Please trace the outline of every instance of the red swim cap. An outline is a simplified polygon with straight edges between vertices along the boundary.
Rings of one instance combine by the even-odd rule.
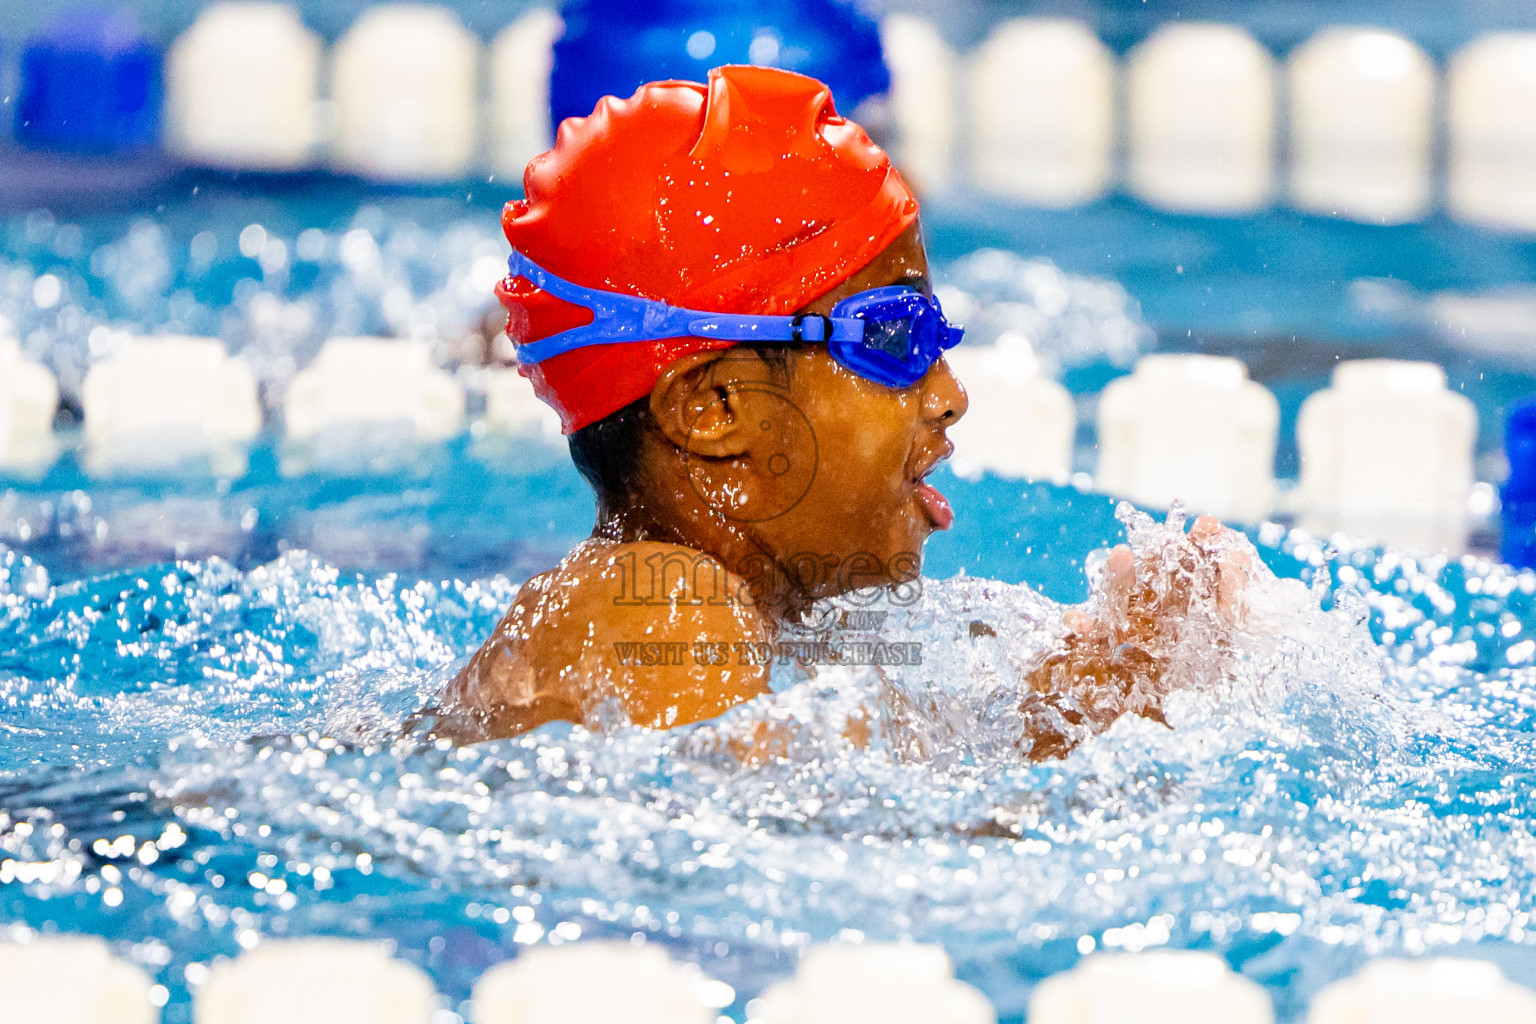
[[[836,114],[828,87],[812,78],[766,67],[728,66],[711,71],[708,85],[674,81],[647,84],[626,100],[605,96],[590,117],[564,120],[553,149],[531,160],[524,174],[525,199],[507,204],[502,218],[511,245],[546,270],[578,284],[713,312],[789,315],[862,269],[917,217],[917,202],[883,152],[860,127]],[[649,394],[664,369],[682,354],[734,344],[692,337],[577,349],[520,369],[571,433]],[[591,321],[591,312],[541,292],[525,279],[505,279],[496,292],[509,311],[508,335],[523,345]]]

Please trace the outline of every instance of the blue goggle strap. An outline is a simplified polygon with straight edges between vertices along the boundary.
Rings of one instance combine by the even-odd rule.
[[[775,316],[716,313],[679,308],[657,301],[608,291],[585,288],[554,275],[514,250],[508,262],[510,276],[524,278],[553,297],[592,310],[593,322],[517,347],[519,363],[533,365],[566,352],[592,346],[649,341],[688,336],[742,342],[862,343],[866,322],[854,317],[831,318],[814,314]]]

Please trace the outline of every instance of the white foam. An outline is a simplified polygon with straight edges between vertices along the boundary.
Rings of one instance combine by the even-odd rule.
[[[36,470],[45,466],[53,458],[54,448],[51,430],[59,395],[57,383],[52,373],[42,364],[24,358],[17,340],[0,335],[0,467]]]
[[[1140,1024],[1185,1024],[1190,1021],[1218,1021],[1222,1024],[1271,1024],[1274,1018],[1268,995],[1259,985],[1230,971],[1221,959],[1209,953],[1174,951],[1093,955],[1071,970],[1044,980],[1031,995],[1028,1017],[1030,1024],[1111,1024],[1133,1020]]]
[[[155,1024],[161,1018],[152,996],[152,981],[137,967],[113,956],[103,940],[90,936],[54,936],[23,943],[0,943],[0,1018],[8,1024]]]
[[[1430,207],[1435,73],[1429,57],[1407,37],[1381,30],[1338,27],[1325,30],[1297,49],[1291,59],[1289,71],[1293,200],[1302,209],[1375,223],[1400,223],[1421,217]]]
[[[960,346],[946,353],[947,362],[968,393],[969,410],[947,433],[954,445],[957,472],[968,466],[1006,476],[1064,481],[1070,474],[1077,419],[1071,396],[1062,385],[1040,374],[1037,360],[1027,340],[1015,334],[1005,334],[992,346]]]
[[[1236,359],[1210,356],[1161,354],[1141,358],[1133,375],[1116,379],[1104,390],[1099,403],[1099,460],[1096,483],[1102,490],[1147,506],[1165,508],[1177,499],[1196,511],[1255,523],[1271,510],[1274,499],[1273,463],[1278,429],[1278,403],[1265,387],[1248,379],[1246,367]]]
[[[498,174],[512,182],[520,181],[526,164],[533,157],[551,148],[553,139],[549,84],[553,60],[552,46],[564,26],[560,17],[551,9],[539,8],[520,17],[496,36],[490,51],[491,103],[491,130],[494,166]]]
[[[1477,39],[1458,52],[1451,61],[1448,80],[1449,172],[1448,198],[1452,214],[1464,220],[1497,227],[1536,230],[1536,33],[1497,33]]]
[[[166,57],[166,144],[171,151],[196,163],[232,168],[295,169],[309,163],[315,139],[321,51],[319,36],[305,27],[295,9],[283,3],[226,2],[208,6],[189,30],[177,39]]]
[[[892,14],[880,22],[881,44],[892,79],[890,102],[897,140],[891,151],[897,167],[918,189],[936,191],[946,188],[951,182],[956,134],[958,57],[932,22],[911,14]]]
[[[292,378],[284,406],[285,433],[290,440],[304,440],[331,429],[385,424],[404,425],[421,440],[439,440],[452,436],[461,428],[465,407],[464,390],[449,373],[433,365],[429,346],[424,342],[378,338],[332,338],[325,343],[315,360]]]
[[[449,9],[425,4],[386,4],[368,9],[336,45],[333,62],[333,94],[338,120],[333,156],[339,168],[383,179],[437,179],[457,177],[468,171],[475,153],[477,118],[476,96],[478,43]]]
[[[753,1016],[764,1024],[996,1024],[996,1013],[981,992],[955,979],[945,950],[933,945],[872,943],[868,944],[834,944],[811,948],[803,957],[793,980],[775,984],[763,993]]]
[[[1391,360],[1364,360],[1341,363],[1334,371],[1332,387],[1313,394],[1303,403],[1296,427],[1301,459],[1300,500],[1304,527],[1322,535],[1339,530],[1363,539],[1393,543],[1416,549],[1460,551],[1465,546],[1467,501],[1473,481],[1473,457],[1477,426],[1476,410],[1465,396],[1447,389],[1445,371],[1437,364]]]
[[[1438,1024],[1445,1021],[1476,1021],[1503,1024],[1536,1024],[1536,993],[1507,981],[1496,964],[1482,961],[1450,958],[1415,960],[1385,958],[1370,962],[1355,975],[1324,988],[1311,1002],[1306,1024]]]
[[[81,388],[88,463],[95,469],[123,467],[151,468],[173,464],[187,457],[208,454],[233,458],[236,464],[224,465],[224,471],[237,473],[244,464],[243,455],[231,456],[230,448],[253,439],[261,429],[262,417],[254,376],[246,362],[230,356],[217,338],[159,336],[150,338],[130,338],[117,353],[91,364]]]
[[[1003,22],[969,59],[971,171],[975,185],[985,191],[1046,206],[1070,206],[1099,197],[1109,183],[1116,127],[1114,121],[1114,61],[1109,51],[1084,24],[1067,19],[1021,18]]]
[[[1151,203],[1170,209],[1218,213],[1246,212],[1264,204],[1271,195],[1274,155],[1274,74],[1272,57],[1249,34],[1234,26],[1191,22],[1166,25],[1132,51],[1128,70],[1129,176],[1132,188]]]
[[[474,987],[472,1019],[478,1024],[684,1024],[714,1024],[718,999],[710,1000],[711,988],[725,988],[671,961],[660,947],[616,942],[585,942],[575,945],[527,950],[517,960],[496,966],[484,973]]]
[[[423,971],[389,956],[379,944],[333,939],[270,941],[230,962],[212,966],[204,983],[194,991],[194,1020],[200,1024],[430,1024],[438,1006],[435,988]]]

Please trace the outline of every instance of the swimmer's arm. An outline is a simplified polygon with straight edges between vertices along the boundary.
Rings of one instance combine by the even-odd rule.
[[[1220,618],[1235,625],[1242,615],[1243,593],[1253,569],[1246,547],[1229,543],[1235,535],[1212,517],[1202,516],[1194,524],[1175,562],[1139,563],[1128,547],[1116,547],[1107,561],[1097,600],[1064,616],[1067,630],[1058,646],[1029,667],[1025,675],[1029,693],[1022,706],[1030,725],[1030,757],[1036,761],[1064,756],[1082,739],[1106,728],[1121,714],[1131,712],[1162,722],[1162,699],[1170,689],[1171,654],[1185,627],[1193,600],[1213,600]]]
[[[538,610],[552,599],[550,573],[530,579],[487,639],[444,691],[437,704],[416,715],[407,728],[425,727],[434,737],[448,738],[458,743],[470,743],[517,735],[552,721],[581,721],[582,702],[572,688],[556,682],[551,686],[547,673],[538,671],[527,644]]]

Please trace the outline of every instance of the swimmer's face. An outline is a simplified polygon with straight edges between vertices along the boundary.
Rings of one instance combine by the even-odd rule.
[[[968,403],[963,389],[943,360],[936,362],[922,380],[904,389],[877,384],[837,365],[821,344],[790,348],[788,374],[748,348],[699,355],[711,368],[704,382],[715,397],[692,403],[690,480],[696,493],[747,551],[760,552],[783,567],[814,596],[916,578],[923,545],[932,531],[947,528],[952,517],[947,501],[924,479],[952,449],[945,430],[963,415]],[[916,223],[859,272],[803,310],[827,315],[841,299],[877,287],[898,285],[929,293],[928,263]]]

